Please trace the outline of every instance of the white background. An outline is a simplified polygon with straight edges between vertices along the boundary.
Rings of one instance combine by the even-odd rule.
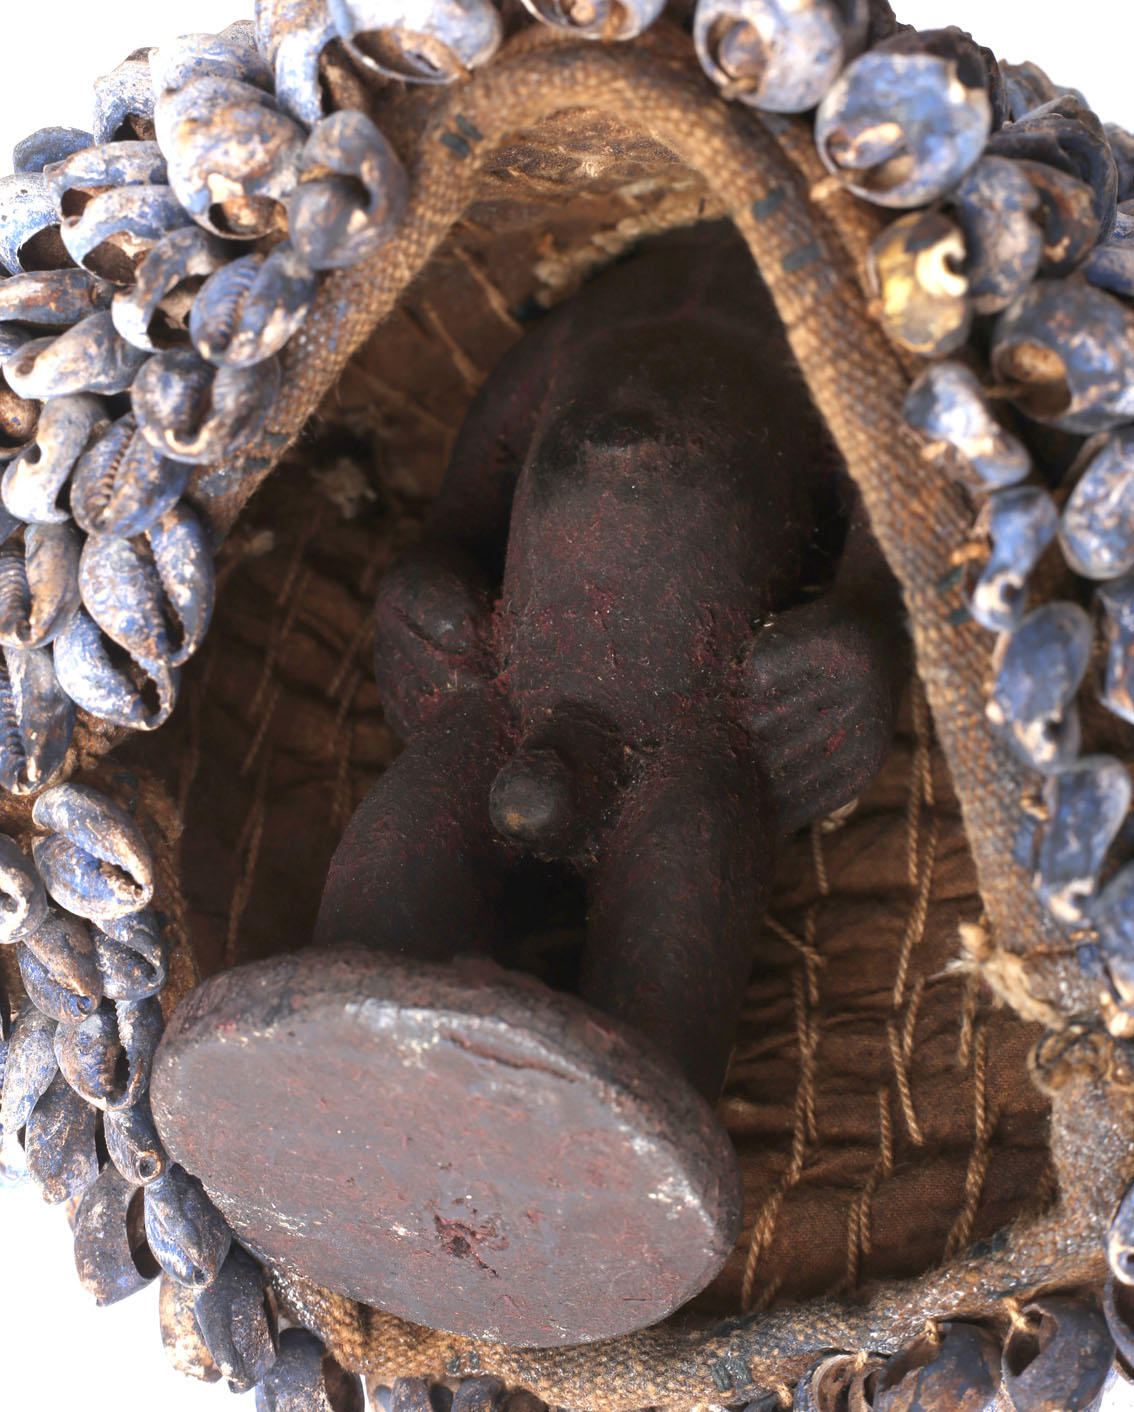
[[[155,1287],[107,1310],[97,1310],[74,1277],[69,1230],[61,1213],[45,1207],[33,1188],[0,1192],[0,1395],[5,1408],[42,1412],[81,1407],[86,1412],[206,1412],[230,1398],[223,1384],[207,1387],[175,1375],[166,1364],[158,1336]],[[214,31],[250,13],[225,0],[0,0],[5,77],[0,90],[0,172],[10,170],[10,149],[19,138],[46,124],[89,126],[89,84],[135,48],[193,31]],[[1058,82],[1080,87],[1103,119],[1134,129],[1134,16],[1126,0],[899,0],[899,17],[924,28],[954,22],[972,30],[976,38],[1010,61],[1035,60]]]

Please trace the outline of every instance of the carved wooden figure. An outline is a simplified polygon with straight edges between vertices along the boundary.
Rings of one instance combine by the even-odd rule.
[[[747,252],[730,230],[706,227],[660,240],[605,273],[532,329],[491,375],[469,414],[421,541],[383,580],[377,606],[376,666],[387,714],[407,746],[357,811],[333,860],[316,934],[317,950],[214,977],[180,1009],[154,1072],[154,1110],[173,1156],[202,1178],[242,1241],[320,1282],[426,1325],[522,1345],[574,1344],[658,1321],[706,1285],[723,1264],[738,1234],[742,1199],[734,1154],[715,1116],[778,837],[853,800],[882,763],[903,656],[898,596],[838,457],[811,405]],[[509,969],[525,937],[574,890],[585,918],[574,994]]]

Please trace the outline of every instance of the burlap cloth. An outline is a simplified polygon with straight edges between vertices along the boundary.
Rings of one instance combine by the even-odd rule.
[[[848,820],[792,839],[784,849],[721,1110],[742,1154],[747,1192],[745,1233],[724,1272],[685,1320],[591,1349],[522,1353],[427,1333],[281,1276],[276,1286],[286,1306],[321,1332],[346,1364],[377,1376],[495,1371],[560,1405],[595,1409],[742,1400],[747,1390],[793,1378],[823,1347],[892,1347],[929,1317],[964,1311],[1009,1318],[1013,1299],[1041,1286],[1098,1282],[1103,1270],[1101,1239],[1129,1161],[1130,1076],[1108,1038],[1074,1022],[1096,1003],[1067,945],[1038,904],[1013,848],[1028,778],[984,726],[982,688],[990,640],[959,616],[953,553],[965,537],[972,511],[938,466],[925,462],[901,419],[909,373],[869,316],[860,258],[877,217],[845,196],[812,188],[818,174],[807,130],[719,102],[667,32],[619,49],[527,37],[454,92],[375,99],[414,176],[414,195],[403,233],[377,262],[327,279],[308,325],[287,349],[285,391],[263,440],[235,464],[196,476],[197,500],[228,539],[221,555],[218,617],[168,727],[121,749],[116,759],[161,778],[185,825],[180,873],[200,972],[307,944],[329,856],[352,810],[397,750],[370,674],[370,613],[376,580],[399,547],[412,539],[471,394],[520,331],[524,309],[561,298],[591,269],[648,232],[729,213],[772,291],[799,364],[857,482],[907,602],[919,667],[885,771]],[[1042,1022],[1055,1030],[1028,1071]]]

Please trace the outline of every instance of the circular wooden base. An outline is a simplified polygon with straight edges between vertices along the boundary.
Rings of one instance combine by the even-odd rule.
[[[372,952],[319,950],[241,967],[206,981],[175,1013],[154,1063],[151,1098],[159,1129],[173,1157],[201,1179],[243,1243],[321,1285],[424,1325],[518,1346],[564,1345],[619,1335],[658,1321],[702,1289],[722,1267],[738,1235],[743,1200],[735,1154],[714,1114],[689,1084],[631,1032],[577,1000],[483,961],[431,967]]]

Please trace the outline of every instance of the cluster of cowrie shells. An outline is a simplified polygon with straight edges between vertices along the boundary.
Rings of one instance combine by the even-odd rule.
[[[371,256],[397,228],[409,182],[387,141],[362,113],[323,114],[313,66],[310,93],[275,94],[272,66],[249,23],[215,36],[197,35],[132,56],[97,85],[92,130],[46,129],[17,144],[14,176],[0,180],[0,787],[34,798],[30,839],[0,838],[0,942],[14,945],[25,999],[15,1016],[0,1013],[0,1176],[31,1178],[50,1202],[75,1202],[74,1237],[78,1276],[101,1304],[124,1298],[160,1276],[163,1335],[170,1358],[187,1373],[243,1391],[255,1386],[261,1407],[362,1409],[361,1381],[336,1367],[317,1338],[299,1329],[281,1331],[263,1271],[232,1235],[198,1180],[168,1159],[149,1108],[149,1071],[163,1027],[161,1001],[169,964],[150,851],[130,813],[93,787],[63,781],[78,710],[116,726],[150,730],[164,723],[177,701],[180,669],[202,645],[213,609],[215,546],[191,487],[195,467],[223,462],[263,430],[280,387],[279,354],[311,310],[318,272]],[[269,45],[281,73],[303,67],[294,42]]]
[[[791,1412],[904,1412],[913,1407],[929,1412],[951,1412],[962,1408],[977,1412],[1101,1412],[1111,1387],[1125,1378],[1114,1366],[1116,1345],[1126,1355],[1131,1331],[1109,1325],[1097,1302],[1086,1296],[1058,1295],[1038,1298],[1024,1306],[1006,1336],[983,1324],[956,1319],[932,1324],[887,1358],[844,1352],[829,1353],[812,1365],[796,1385]],[[777,1412],[778,1400],[768,1398],[745,1407],[744,1412]]]
[[[361,1409],[361,1387],[306,1330],[280,1328],[262,1270],[232,1236],[197,1180],[167,1159],[149,1108],[148,1083],[168,962],[149,850],[130,814],[94,789],[62,780],[78,709],[116,726],[153,730],[174,710],[181,668],[203,642],[213,605],[212,540],[193,493],[197,468],[220,464],[264,432],[281,385],[280,355],[310,313],[320,274],[370,259],[400,227],[411,184],[393,147],[365,113],[332,109],[320,66],[329,44],[381,81],[453,84],[494,56],[504,27],[493,0],[257,0],[254,21],[134,53],[96,84],[91,129],[47,128],[17,144],[14,175],[0,182],[0,411],[0,787],[36,797],[28,846],[0,834],[0,942],[16,946],[27,1002],[0,1031],[0,1175],[25,1171],[53,1202],[78,1198],[74,1242],[80,1279],[104,1304],[160,1278],[162,1331],[171,1360],[189,1375],[255,1391],[258,1409]],[[871,47],[871,0],[696,0],[691,41],[704,72],[726,98],[772,113],[814,113],[814,141],[833,182],[896,214],[871,251],[879,319],[901,349],[933,360],[912,387],[906,415],[928,450],[979,502],[972,543],[959,549],[970,615],[995,636],[988,716],[1044,782],[1024,842],[1044,905],[1083,938],[1082,957],[1105,978],[1112,1030],[1134,1036],[1134,864],[1098,882],[1132,800],[1129,774],[1115,758],[1081,755],[1075,698],[1091,665],[1094,627],[1082,600],[1093,590],[1106,643],[1102,702],[1134,722],[1134,138],[1100,123],[1079,93],[1057,87],[1034,65],[1003,65],[960,30],[897,30]],[[1049,1353],[1073,1335],[1091,1351],[1084,1387],[1095,1397],[1114,1351],[1097,1313],[1072,1301],[1045,1301],[1024,1311],[1039,1358],[1002,1351],[989,1332],[957,1323],[883,1364],[837,1355],[816,1366],[796,1389],[801,1410],[849,1405],[904,1406],[930,1374],[991,1381],[1017,1412],[1048,1404],[1062,1364]],[[660,17],[663,0],[522,0],[541,23],[595,43],[630,41]],[[479,1377],[450,1390],[409,1379],[377,1394],[385,1412],[470,1412],[511,1402],[502,1384]],[[1134,1362],[1134,1276],[1132,1196],[1115,1219],[1106,1310],[1112,1337]],[[1089,438],[1063,479],[1032,461],[1027,424]],[[1032,571],[1056,542],[1077,585],[1063,600],[1030,606]],[[990,369],[949,358],[987,326]]]
[[[901,348],[930,360],[909,391],[905,420],[924,441],[926,458],[956,480],[977,504],[970,543],[958,547],[958,576],[966,579],[967,614],[993,635],[986,714],[1017,756],[1038,774],[1035,794],[1022,803],[1018,855],[1030,867],[1041,903],[1078,943],[1081,964],[1099,983],[1103,1016],[1116,1037],[1134,1038],[1134,865],[1112,857],[1112,848],[1129,815],[1132,793],[1128,768],[1112,755],[1082,754],[1079,697],[1088,685],[1107,709],[1134,724],[1134,242],[1134,139],[1117,127],[1103,127],[1078,93],[1055,88],[1035,66],[978,66],[970,40],[946,31],[958,61],[980,75],[991,118],[981,145],[967,151],[966,164],[927,186],[916,181],[917,162],[901,181],[918,187],[919,208],[889,224],[872,248],[880,320]],[[1034,588],[1041,560],[1057,596]],[[987,366],[982,369],[974,347],[988,346]],[[892,202],[894,188],[874,198]],[[965,347],[964,362],[948,357]]]

